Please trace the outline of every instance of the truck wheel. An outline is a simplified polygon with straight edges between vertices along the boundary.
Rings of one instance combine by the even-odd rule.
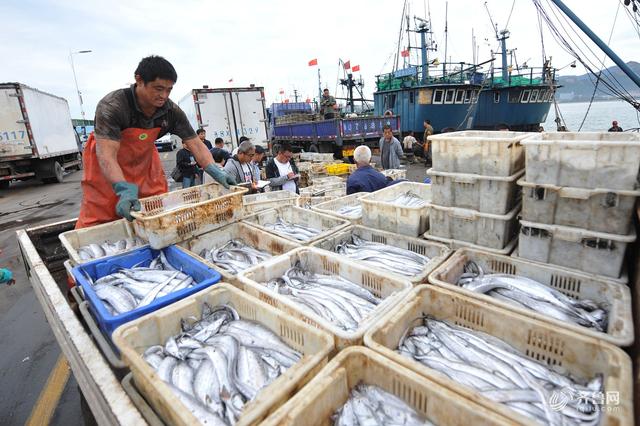
[[[64,179],[64,169],[58,161],[54,161],[47,164],[47,173],[48,177],[41,179],[45,183],[62,183]]]
[[[8,180],[4,180],[0,181],[0,190],[4,190],[8,189],[10,185],[10,181]]]
[[[315,144],[313,144],[309,146],[309,152],[318,153],[319,151],[319,149],[317,145]]]

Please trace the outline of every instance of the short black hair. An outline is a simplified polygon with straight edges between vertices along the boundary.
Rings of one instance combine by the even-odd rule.
[[[286,142],[284,142],[278,146],[278,148],[277,152],[280,153],[287,152],[292,152],[292,148],[290,144]]]
[[[241,143],[245,141],[249,141],[250,140],[249,138],[245,136],[241,136],[239,139],[240,144]]]
[[[202,133],[206,133],[206,130],[203,128],[199,128],[196,132],[198,135]]]
[[[265,149],[262,146],[258,145],[256,146],[255,147],[255,153],[257,154],[261,154],[265,153]]]
[[[383,130],[390,129],[391,129],[391,126],[389,124],[385,124],[383,127]]]
[[[330,90],[327,88],[326,87],[323,91],[323,92],[326,91],[328,92]]]
[[[425,121],[424,119],[424,122],[430,125],[431,124],[430,120],[426,119]]]
[[[213,153],[213,160],[217,163],[221,163],[226,157],[225,158],[225,154],[222,150],[218,150]]]
[[[152,55],[144,58],[139,63],[134,75],[139,75],[145,84],[154,81],[158,78],[172,81],[173,83],[177,82],[177,74],[175,69],[171,63],[161,56]]]
[[[224,141],[221,137],[217,137],[216,139],[215,137],[214,144],[216,144],[224,143]]]

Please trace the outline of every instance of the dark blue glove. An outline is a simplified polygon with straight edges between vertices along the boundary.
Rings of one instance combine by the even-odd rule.
[[[230,176],[214,164],[210,164],[203,170],[210,176],[219,183],[228,189],[230,185],[236,185],[237,183],[235,179],[231,176]]]
[[[115,183],[112,186],[114,191],[119,198],[119,200],[116,206],[116,211],[117,215],[125,218],[129,221],[132,221],[131,211],[140,211],[141,207],[138,197],[138,189],[137,185],[124,181]]]

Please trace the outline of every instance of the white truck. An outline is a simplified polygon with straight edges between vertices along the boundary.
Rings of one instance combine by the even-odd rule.
[[[256,145],[260,145],[267,148],[269,141],[267,133],[268,123],[266,112],[263,87],[252,86],[241,88],[223,88],[213,89],[206,87],[192,90],[180,100],[178,104],[187,116],[194,129],[203,128],[207,131],[207,139],[213,142],[217,137],[221,137],[225,142],[226,147],[230,151],[237,147],[240,137],[246,136]]]
[[[12,180],[23,180],[36,177],[44,182],[63,182],[64,170],[74,168],[79,170],[82,166],[80,142],[73,126],[67,101],[63,98],[43,92],[19,83],[0,83],[0,189],[7,189]]]

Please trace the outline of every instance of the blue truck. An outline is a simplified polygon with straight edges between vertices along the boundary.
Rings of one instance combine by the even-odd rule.
[[[298,122],[283,124],[276,124],[276,118],[293,112],[304,113],[312,113],[311,105],[304,103],[289,103],[287,104],[273,104],[269,110],[270,116],[271,140],[273,144],[289,142],[295,150],[303,150],[309,152],[334,153],[336,158],[352,157],[355,147],[364,144],[373,149],[378,148],[378,142],[383,133],[383,126],[389,124],[396,135],[400,126],[400,116],[363,116]]]

